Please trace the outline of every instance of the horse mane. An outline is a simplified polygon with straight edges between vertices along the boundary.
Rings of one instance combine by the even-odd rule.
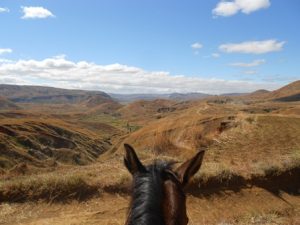
[[[147,172],[143,173],[139,173],[134,176],[133,187],[133,192],[131,204],[131,208],[129,214],[128,221],[127,225],[165,225],[163,214],[162,204],[163,194],[163,174],[165,170],[170,169],[170,163],[163,161],[155,161],[154,164],[150,165],[146,167]]]

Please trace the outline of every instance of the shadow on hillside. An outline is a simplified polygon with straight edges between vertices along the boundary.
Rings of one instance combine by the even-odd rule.
[[[300,101],[300,94],[297,94],[289,96],[276,99],[274,100],[276,101],[287,102]]]
[[[250,179],[245,179],[244,177],[237,175],[232,175],[229,180],[219,180],[212,178],[207,182],[203,184],[196,182],[192,183],[187,189],[187,193],[188,193],[196,197],[209,197],[213,195],[223,195],[229,192],[239,193],[243,189],[250,188],[254,186],[262,188],[273,194],[275,196],[285,201],[280,195],[284,192],[293,195],[300,196],[300,168],[296,167],[286,171],[275,171],[264,176],[254,176]]]
[[[253,187],[259,187],[264,189],[271,193],[275,196],[289,204],[286,200],[282,198],[282,193],[287,193],[291,195],[300,196],[300,167],[296,167],[285,171],[281,171],[275,170],[270,172],[264,176],[252,176],[252,178],[248,179],[236,174],[231,174],[230,177],[220,179],[220,177],[210,177],[206,180],[195,180],[187,187],[186,192],[194,197],[203,198],[207,198],[218,195],[222,196],[240,192],[243,189],[249,189]],[[71,200],[85,201],[96,196],[100,196],[102,192],[113,194],[130,195],[130,182],[126,182],[121,184],[114,184],[107,186],[100,186],[88,184],[80,178],[74,178],[76,179],[71,179],[69,183],[61,182],[52,182],[50,179],[47,185],[41,182],[36,181],[27,187],[20,185],[8,187],[6,189],[0,190],[0,202],[22,202],[43,200],[47,202],[67,202]]]

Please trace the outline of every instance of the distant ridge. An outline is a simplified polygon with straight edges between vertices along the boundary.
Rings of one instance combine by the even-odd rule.
[[[272,93],[269,91],[264,89],[260,89],[258,90],[253,92],[247,95],[247,97],[254,98],[265,98],[267,97],[269,93]]]
[[[41,86],[28,86],[14,85],[0,84],[0,96],[2,96],[12,103],[35,103],[58,104],[83,104],[88,107],[96,107],[102,104],[110,103],[110,107],[115,109],[120,107],[119,106],[111,103],[121,102],[122,103],[128,103],[141,100],[153,100],[160,99],[182,101],[197,100],[215,96],[236,97],[240,97],[244,99],[253,99],[251,100],[259,99],[281,101],[300,101],[300,79],[287,85],[275,91],[270,91],[261,89],[248,94],[246,93],[226,93],[218,95],[212,95],[198,92],[184,93],[156,94],[116,94],[112,93],[108,94],[101,91],[93,91],[65,89]]]
[[[269,92],[270,98],[271,98],[277,101],[300,101],[300,80],[293,82],[281,88],[270,93]]]
[[[225,94],[221,94],[220,96],[230,97],[241,96],[249,94],[247,93],[223,93]]]
[[[166,99],[168,96],[168,94],[121,94],[109,93],[110,96],[114,99],[120,102],[127,103],[136,101],[141,100],[149,100],[162,99]]]
[[[272,91],[268,91],[263,89],[259,90],[256,91],[244,96],[245,98],[254,99],[252,100],[259,99],[264,100],[283,101],[300,101],[300,80],[293,82],[276,90]]]
[[[213,95],[206,94],[204,93],[194,92],[192,93],[174,93],[170,94],[169,99],[172,100],[190,100],[201,99],[212,96]]]
[[[255,95],[256,94],[266,94],[271,92],[269,91],[264,89],[260,89],[258,90],[251,93],[251,94]]]
[[[139,100],[152,100],[159,99],[172,100],[181,101],[190,100],[201,99],[212,96],[212,95],[207,94],[203,93],[194,92],[190,93],[180,93],[160,94],[116,94],[110,93],[109,95],[113,98],[120,102],[133,102]]]
[[[3,97],[0,96],[0,110],[14,110],[19,109],[21,108],[12,102]]]
[[[107,94],[103,92],[99,91],[95,91],[73,90],[65,89],[49,87],[39,86],[26,86],[12,85],[0,84],[0,96],[4,96],[9,100],[15,103],[41,103],[58,104],[56,103],[64,104],[68,103],[70,104],[75,103],[79,103],[87,100],[94,96],[97,96],[97,102],[103,102],[112,101],[111,97]]]

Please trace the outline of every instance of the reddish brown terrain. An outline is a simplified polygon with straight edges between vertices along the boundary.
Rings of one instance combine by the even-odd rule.
[[[179,100],[160,99],[152,100],[140,100],[122,104],[105,93],[38,87],[14,86],[4,85],[0,86],[0,119],[0,224],[124,224],[129,200],[131,177],[123,165],[123,143],[128,143],[134,146],[139,156],[146,164],[155,159],[175,160],[180,162],[190,157],[199,149],[205,149],[206,153],[202,168],[196,175],[187,189],[187,207],[191,224],[300,224],[300,81],[296,81],[278,90],[270,92],[262,90],[246,95],[238,96],[209,96],[203,99]]]

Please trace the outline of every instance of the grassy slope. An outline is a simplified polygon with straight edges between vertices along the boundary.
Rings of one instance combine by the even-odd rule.
[[[196,176],[189,189],[188,208],[190,217],[193,223],[204,223],[215,224],[219,223],[236,224],[258,223],[263,224],[287,224],[297,221],[299,210],[297,197],[286,194],[276,195],[267,187],[260,185],[264,178],[273,180],[268,185],[274,186],[286,182],[286,176],[285,171],[291,172],[293,168],[299,168],[300,157],[299,153],[300,121],[297,106],[290,104],[279,105],[277,110],[268,112],[260,109],[270,107],[270,105],[254,105],[248,106],[231,104],[207,104],[201,102],[187,109],[172,112],[165,118],[159,119],[131,134],[127,140],[135,146],[144,162],[148,163],[154,159],[159,158],[182,160],[191,156],[196,151],[194,147],[200,144],[206,144],[207,151],[202,169]],[[14,170],[3,176],[0,182],[0,201],[25,201],[42,199],[47,201],[65,201],[71,199],[86,199],[92,196],[101,196],[86,203],[94,205],[89,209],[90,215],[85,209],[85,203],[80,204],[75,207],[71,204],[62,205],[61,211],[71,218],[74,212],[79,217],[73,224],[92,224],[100,221],[115,224],[122,224],[124,220],[128,199],[117,195],[127,193],[131,178],[122,163],[123,151],[121,147],[118,152],[109,154],[92,164],[78,167],[70,166],[59,167],[50,172],[34,172],[30,175],[14,174]],[[19,220],[22,224],[47,223],[55,220],[55,224],[70,224],[63,217],[51,215],[50,210],[56,210],[55,205],[42,211],[32,205],[5,205],[1,205],[3,215],[8,217],[12,224]],[[90,123],[93,128],[88,130],[90,136],[97,135],[97,124],[111,124],[118,129],[126,129],[126,123],[118,117],[97,114],[89,116],[82,116],[66,119],[74,123],[68,124],[68,129],[74,129],[78,132],[83,132],[84,128],[78,128],[85,123]],[[165,135],[157,144],[169,144],[179,147],[175,150],[159,152],[147,149],[147,142],[151,148],[152,135],[159,130]],[[8,216],[10,212],[17,212],[21,210],[29,213],[34,211],[35,218],[29,218],[25,215],[20,218]],[[248,183],[240,188],[237,182],[230,183],[237,177]],[[230,126],[220,132],[220,126],[223,121],[228,122]],[[295,206],[287,206],[280,198],[288,199],[289,203]],[[286,190],[279,186],[274,190],[282,193]],[[292,182],[297,186],[297,181],[293,172]],[[255,110],[250,112],[244,109],[250,107]],[[259,186],[248,190],[248,185]],[[107,198],[105,193],[115,194]],[[265,202],[258,206],[256,202]],[[183,151],[187,154],[178,154]],[[80,126],[74,122],[79,121]],[[48,210],[48,214],[42,214]]]
[[[275,173],[279,175],[294,168],[298,168],[300,164],[299,144],[300,140],[300,119],[295,115],[284,116],[271,113],[261,114],[247,114],[234,106],[205,105],[201,104],[184,113],[175,114],[171,117],[158,122],[147,126],[131,134],[127,140],[133,140],[140,157],[147,163],[156,158],[161,158],[177,160],[183,160],[190,157],[196,150],[189,147],[199,143],[204,144],[202,135],[200,141],[194,139],[189,142],[185,142],[184,148],[180,147],[176,154],[174,149],[163,152],[151,151],[144,147],[151,138],[151,134],[147,136],[152,130],[159,129],[156,125],[160,124],[162,129],[168,128],[169,134],[173,139],[168,140],[174,147],[173,140],[177,141],[185,139],[189,140],[188,135],[192,137],[199,137],[199,133],[205,134],[207,151],[201,172],[197,174],[193,183],[195,187],[200,183],[202,187],[207,183],[214,183],[221,186],[237,177],[246,182],[253,183],[260,177],[264,177]],[[97,163],[82,167],[69,167],[60,168],[48,174],[35,175],[20,177],[6,179],[1,182],[0,191],[4,198],[10,199],[10,192],[6,192],[15,185],[21,188],[23,197],[30,193],[34,195],[27,195],[28,199],[44,198],[37,193],[42,193],[41,187],[47,189],[47,185],[52,185],[47,178],[56,179],[60,183],[77,177],[84,181],[91,190],[97,189],[112,192],[124,191],[129,187],[130,177],[122,164],[123,151],[121,147],[118,152],[109,154],[104,158],[100,158]],[[224,117],[228,121],[234,125],[220,132],[220,123],[224,121]],[[186,118],[190,118],[190,122],[179,123],[179,118]],[[178,154],[185,148],[191,149],[183,154]],[[204,115],[214,112],[213,118]],[[56,192],[60,193],[60,186],[57,186]],[[221,120],[216,116],[222,113]],[[44,187],[42,183],[48,184]]]
[[[15,104],[7,99],[1,96],[0,97],[0,110],[13,110],[21,108]]]
[[[85,164],[89,162],[94,161],[97,156],[107,150],[110,145],[103,138],[99,138],[96,134],[86,129],[74,126],[61,120],[50,118],[45,119],[27,118],[17,119],[8,118],[0,121],[0,133],[1,149],[0,154],[1,158],[0,163],[1,167],[10,167],[17,163],[25,162],[37,166],[46,166],[49,161],[55,160],[62,163],[73,164]]]
[[[181,160],[188,158],[200,147],[206,147],[207,151],[202,169],[196,176],[189,189],[188,207],[191,223],[226,224],[296,224],[299,219],[300,206],[299,191],[291,192],[286,186],[299,188],[300,146],[300,122],[299,105],[295,103],[253,102],[249,105],[245,105],[240,102],[212,102],[208,103],[202,102],[173,104],[167,107],[174,107],[175,111],[152,114],[158,110],[153,107],[141,110],[142,114],[135,116],[128,114],[128,118],[116,115],[97,113],[85,115],[79,109],[71,116],[62,109],[60,115],[56,115],[54,119],[47,119],[50,123],[78,133],[83,133],[90,138],[109,137],[104,135],[107,132],[116,135],[116,140],[120,145],[123,141],[117,137],[127,132],[127,121],[143,124],[145,126],[130,134],[125,141],[134,145],[144,162],[148,163],[154,159],[159,158]],[[123,150],[120,146],[118,151],[109,152],[104,158],[100,157],[95,163],[84,166],[60,166],[49,172],[34,171],[29,175],[21,175],[12,170],[1,176],[0,187],[0,201],[26,201],[30,200],[63,201],[73,199],[86,199],[92,196],[101,196],[74,208],[72,203],[64,205],[58,210],[63,212],[64,216],[43,214],[46,210],[38,211],[42,204],[36,206],[28,204],[19,205],[9,204],[0,205],[0,214],[11,220],[11,224],[21,221],[26,224],[42,223],[69,224],[70,217],[79,216],[73,224],[93,224],[104,221],[110,224],[123,224],[129,197],[122,197],[124,193],[128,193],[128,188],[132,179],[122,164]],[[20,212],[20,210],[26,213],[34,212],[35,218],[30,218],[24,214],[21,218],[8,215],[13,212]],[[22,120],[18,119],[5,120],[12,124],[31,120],[27,118]],[[107,193],[115,194],[107,198]],[[85,206],[89,204],[93,204],[89,209]],[[53,210],[58,212],[54,205]]]
[[[297,161],[300,165],[300,118],[278,116],[274,115],[253,115],[246,118],[243,123],[229,131],[220,135],[217,142],[210,146],[206,156],[207,162],[221,162],[223,167],[245,176],[254,173],[259,173],[266,168],[271,166],[284,167],[288,167],[291,163]]]

